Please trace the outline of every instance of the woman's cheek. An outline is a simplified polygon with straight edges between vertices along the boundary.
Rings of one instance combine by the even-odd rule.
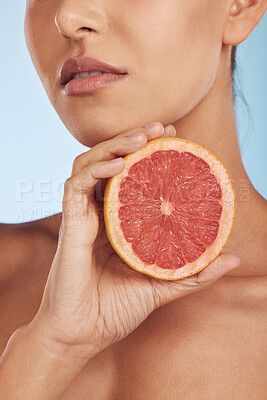
[[[60,50],[58,44],[60,37],[58,30],[54,22],[54,18],[56,13],[56,4],[53,8],[50,0],[49,2],[50,6],[49,8],[46,2],[43,1],[31,7],[27,7],[25,15],[24,29],[26,44],[35,67],[40,77],[47,74],[47,70],[51,65],[52,60],[57,60],[60,54]],[[44,27],[41,30],[40,27]]]

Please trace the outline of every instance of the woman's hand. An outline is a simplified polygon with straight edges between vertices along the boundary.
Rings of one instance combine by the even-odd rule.
[[[121,158],[116,158],[136,151],[144,146],[148,140],[162,136],[175,136],[176,132],[173,126],[164,127],[157,122],[151,130],[143,128],[120,134],[113,138],[98,144],[88,151],[78,156],[73,163],[72,175],[65,183],[61,224],[58,245],[45,288],[41,305],[37,314],[31,323],[56,346],[61,343],[82,349],[82,354],[89,359],[111,344],[124,338],[139,326],[153,310],[169,302],[194,292],[209,288],[221,276],[239,265],[239,258],[229,253],[223,253],[203,271],[191,277],[176,281],[162,281],[137,272],[124,263],[111,246],[106,235],[103,218],[103,202],[95,196],[97,186],[123,170],[126,162]],[[135,132],[136,136],[128,137]]]

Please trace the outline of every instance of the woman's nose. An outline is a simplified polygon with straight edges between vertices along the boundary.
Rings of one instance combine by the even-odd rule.
[[[56,14],[55,19],[55,23],[61,35],[76,40],[82,39],[88,32],[93,31],[99,34],[103,34],[103,32],[107,25],[103,12],[96,4],[94,0],[62,0]]]

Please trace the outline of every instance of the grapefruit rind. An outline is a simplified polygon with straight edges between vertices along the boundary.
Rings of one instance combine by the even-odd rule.
[[[204,147],[196,143],[180,138],[166,138],[151,139],[144,147],[137,151],[129,154],[123,157],[126,162],[126,166],[122,172],[109,179],[106,186],[104,196],[104,217],[107,235],[112,246],[119,256],[132,268],[142,273],[159,279],[168,280],[178,280],[195,274],[206,268],[221,252],[228,240],[232,230],[236,212],[235,201],[235,192],[229,172],[216,155]],[[127,242],[120,226],[119,209],[121,205],[119,198],[120,185],[122,181],[128,174],[129,170],[133,164],[159,150],[176,150],[179,152],[191,152],[195,155],[201,158],[209,164],[211,173],[214,174],[222,190],[222,196],[220,202],[222,209],[218,233],[215,240],[197,260],[186,264],[182,267],[177,269],[164,269],[154,264],[146,264],[133,252],[131,243]]]

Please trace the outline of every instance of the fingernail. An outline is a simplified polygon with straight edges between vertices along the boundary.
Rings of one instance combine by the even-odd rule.
[[[229,266],[231,266],[231,268],[235,268],[239,267],[241,263],[241,259],[237,256],[236,255],[232,255],[231,259],[229,261]]]
[[[176,130],[177,129],[173,126],[175,125],[170,124],[170,125],[165,126],[165,129],[171,127],[172,127]]]
[[[159,123],[159,122],[155,122],[148,125],[145,125],[144,128],[149,129],[153,128],[157,126],[162,125],[162,124]],[[164,131],[164,127],[162,126],[162,127]]]
[[[144,126],[145,129],[154,129],[154,130],[158,127],[162,128],[161,129],[161,135],[163,135],[164,131],[164,127],[160,122],[157,122]]]

